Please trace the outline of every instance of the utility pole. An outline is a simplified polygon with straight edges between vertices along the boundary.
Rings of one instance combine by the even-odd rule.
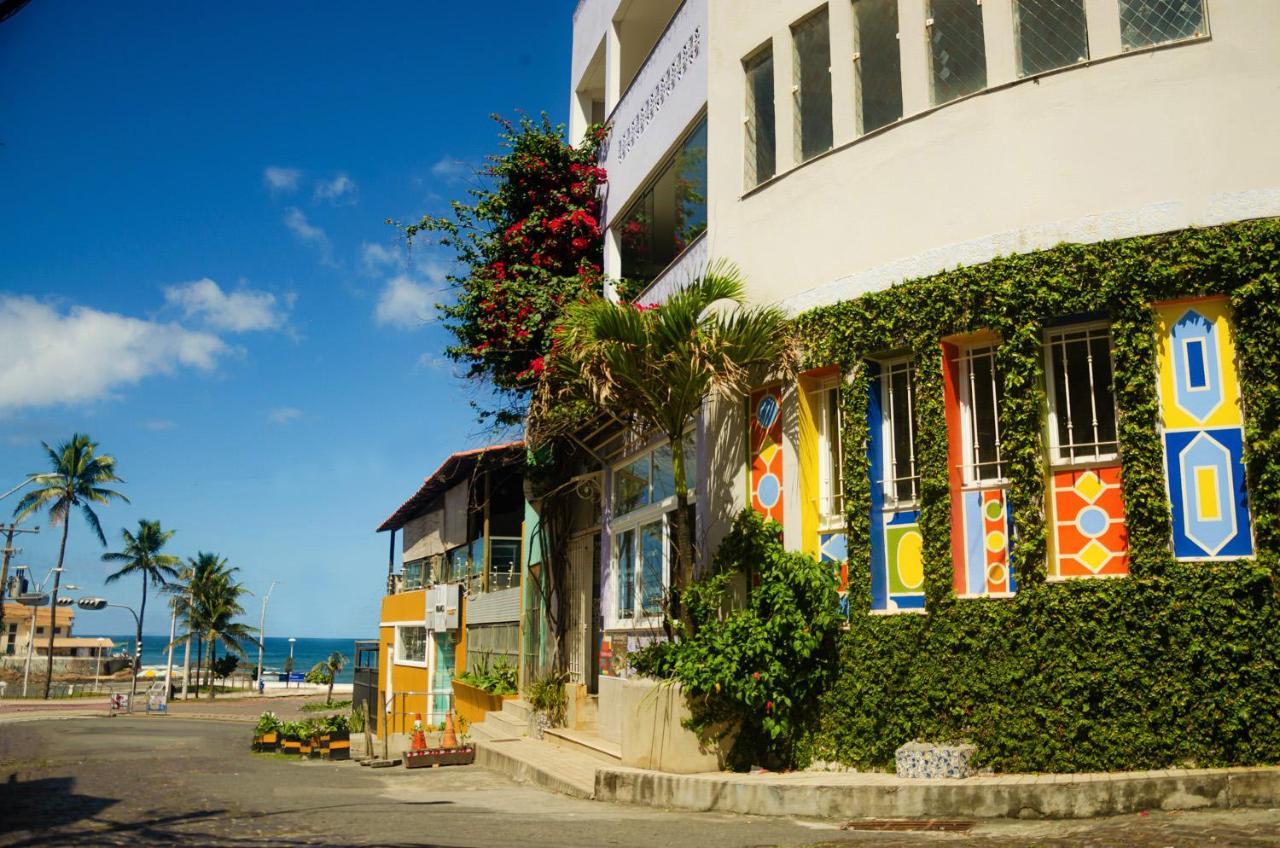
[[[39,527],[29,529],[19,528],[16,523],[6,525],[0,525],[0,533],[5,534],[5,544],[3,551],[2,565],[0,565],[0,639],[4,639],[4,597],[7,591],[10,561],[13,555],[20,550],[13,547],[13,540],[15,535],[21,533],[35,534],[39,532]]]

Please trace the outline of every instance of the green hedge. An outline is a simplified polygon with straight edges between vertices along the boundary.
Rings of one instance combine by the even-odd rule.
[[[897,746],[914,738],[975,741],[980,762],[1002,770],[1069,771],[1280,762],[1280,679],[1277,576],[1280,528],[1280,223],[1270,220],[1090,245],[1069,245],[942,273],[807,313],[797,319],[809,366],[839,364],[852,383],[843,396],[844,445],[866,444],[867,357],[891,351],[911,351],[917,362],[917,441],[928,616],[871,616],[870,608],[870,506],[865,452],[850,449],[845,458],[852,622],[841,643],[841,675],[829,694],[813,741],[815,755],[861,766],[886,766]],[[1245,459],[1258,559],[1216,563],[1177,563],[1169,552],[1170,520],[1158,426],[1154,301],[1206,294],[1228,294],[1235,312],[1236,346],[1246,423]],[[1043,328],[1049,320],[1102,315],[1111,320],[1131,575],[1119,580],[1045,583]],[[957,600],[952,592],[947,442],[943,411],[941,337],[983,329],[1002,335],[996,361],[1006,380],[1006,399],[1001,412],[1002,449],[1010,470],[1009,497],[1019,535],[1013,553],[1020,588],[1016,599]]]

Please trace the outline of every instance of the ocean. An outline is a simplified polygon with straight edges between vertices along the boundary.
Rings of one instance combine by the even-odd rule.
[[[349,683],[353,682],[352,664],[354,660],[354,639],[312,638],[297,638],[293,648],[294,671],[304,673],[317,663],[326,659],[332,651],[338,651],[347,658],[347,664],[335,682],[340,683]],[[290,649],[288,638],[268,636],[265,641],[263,662],[264,666],[264,675],[282,672]],[[143,667],[163,666],[168,635],[143,635]],[[108,635],[115,643],[115,651],[120,652],[131,650],[134,635]],[[241,668],[247,669],[257,666],[257,648],[246,645],[246,656],[241,659]],[[183,647],[176,646],[174,653],[175,666],[181,666]],[[195,646],[193,642],[191,662],[195,662]],[[219,656],[224,651],[220,645]]]

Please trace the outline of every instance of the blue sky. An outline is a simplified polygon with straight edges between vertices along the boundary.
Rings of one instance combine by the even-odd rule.
[[[448,453],[488,441],[467,405],[478,390],[457,378],[441,354],[449,336],[430,314],[450,256],[426,244],[407,254],[384,219],[414,220],[466,192],[472,167],[496,146],[492,113],[547,112],[558,122],[566,117],[571,2],[421,3],[115,4],[36,0],[0,27],[0,320],[0,492],[46,464],[39,443],[86,431],[117,459],[131,503],[99,510],[113,550],[121,529],[146,516],[178,531],[171,549],[184,557],[208,549],[227,556],[259,598],[273,578],[282,582],[271,597],[268,636],[358,636],[373,634],[387,556],[387,536],[372,531]],[[74,521],[63,581],[128,604],[140,594],[136,581],[103,586],[102,549],[81,520]],[[42,577],[55,561],[57,533],[46,528],[38,537],[23,536],[19,558]],[[130,631],[127,612],[80,614],[77,633]],[[168,631],[157,606],[148,615],[147,632]],[[11,514],[16,496],[0,504],[0,517]]]

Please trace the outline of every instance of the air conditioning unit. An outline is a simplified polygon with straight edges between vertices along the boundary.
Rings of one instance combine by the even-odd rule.
[[[459,626],[459,620],[461,597],[461,583],[447,583],[434,585],[426,591],[426,605],[425,618],[427,628],[434,631],[457,630]]]

